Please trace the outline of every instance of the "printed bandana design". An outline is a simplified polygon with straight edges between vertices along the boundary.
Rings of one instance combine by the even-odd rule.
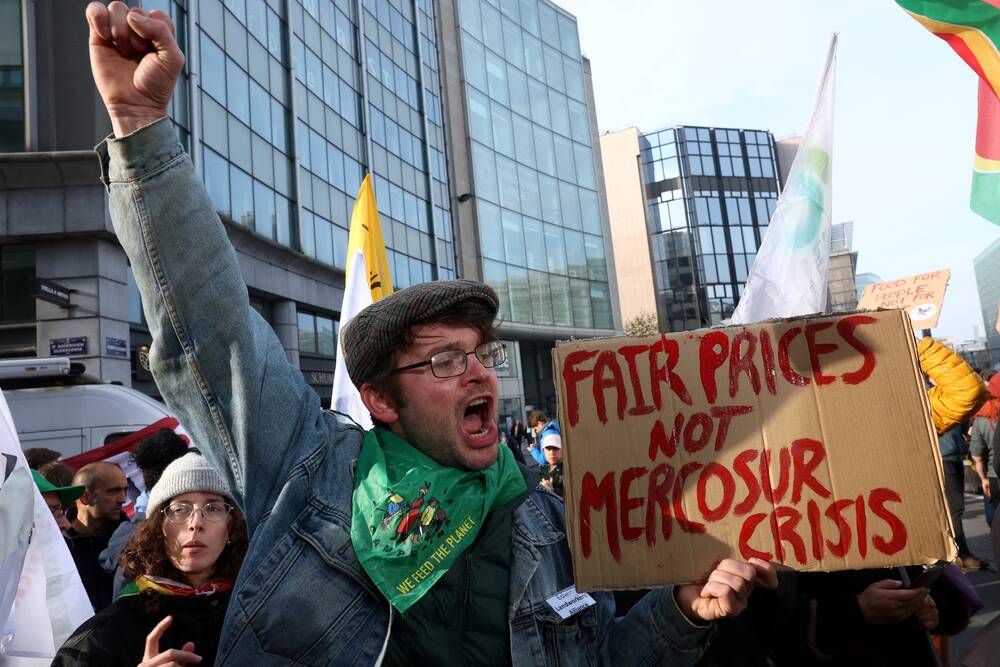
[[[386,503],[385,518],[376,526],[371,526],[373,536],[372,545],[377,547],[383,544],[382,551],[387,553],[393,549],[393,544],[402,547],[409,541],[410,545],[419,545],[431,539],[436,532],[446,523],[447,515],[438,498],[432,496],[428,497],[429,483],[419,489],[417,498],[409,502],[398,493],[391,491]],[[401,548],[397,548],[397,555],[402,555],[406,552]],[[448,490],[444,489],[443,494],[447,494]]]
[[[360,562],[374,583],[396,609],[403,613],[424,595],[447,571],[458,556],[473,543],[483,521],[490,511],[513,500],[526,491],[526,485],[509,449],[500,446],[497,462],[483,471],[464,471],[440,465],[387,430],[375,429],[366,433],[355,476],[351,538]]]

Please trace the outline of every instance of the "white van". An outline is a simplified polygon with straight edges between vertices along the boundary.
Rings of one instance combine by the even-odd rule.
[[[138,391],[120,385],[104,384],[57,384],[71,373],[69,359],[44,359],[0,361],[0,378],[16,386],[29,380],[42,383],[51,382],[51,386],[5,389],[4,394],[11,412],[22,448],[43,447],[61,452],[65,458],[91,450],[170,415],[165,405]],[[35,364],[26,367],[27,361]]]

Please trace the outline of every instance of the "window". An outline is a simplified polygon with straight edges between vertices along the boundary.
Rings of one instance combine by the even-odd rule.
[[[462,27],[477,39],[481,39],[481,21],[479,8],[480,4],[479,0],[462,0],[459,9],[459,18]]]
[[[291,206],[291,202],[281,195],[275,195],[276,201],[275,217],[277,238],[278,242],[291,248],[293,243],[291,222],[292,218]]]
[[[316,257],[315,238],[315,231],[313,221],[313,214],[306,210],[302,210],[300,221],[300,229],[301,251],[308,256],[312,257]]]
[[[250,124],[250,108],[249,81],[247,75],[233,60],[226,58],[226,67],[228,108],[231,113],[248,125]]]
[[[270,115],[271,109],[270,98],[263,88],[251,80],[250,85],[250,98],[251,126],[253,130],[266,139],[271,140],[271,135],[272,125]]]
[[[578,194],[578,190],[574,185],[560,181],[558,194],[562,213],[562,221],[564,225],[576,229],[580,229],[582,225],[581,220]],[[548,196],[554,196],[554,193]]]
[[[320,316],[316,316],[316,329],[317,351],[320,355],[335,356],[336,352],[336,343],[337,339],[336,330],[336,324],[332,319]]]
[[[589,283],[585,280],[570,279],[570,295],[575,326],[586,328],[593,328]]]
[[[226,102],[225,57],[222,50],[202,31],[200,48],[202,89],[224,105]]]
[[[217,211],[226,215],[230,215],[230,196],[229,163],[223,158],[209,149],[204,147],[203,154],[205,177],[205,183],[211,200]]]
[[[250,176],[234,166],[230,171],[232,217],[237,223],[249,226],[253,224],[253,193]]]
[[[536,271],[528,271],[528,276],[531,301],[532,317],[535,324],[551,325],[553,320],[552,307],[548,274]]]
[[[493,201],[498,201],[497,180],[493,152],[474,141],[472,147],[475,189],[477,196]]]
[[[497,53],[503,53],[503,42],[501,32],[500,16],[498,12],[489,6],[484,5],[481,10],[483,29],[483,42],[488,48]]]
[[[472,138],[488,146],[492,146],[492,137],[490,125],[490,113],[487,97],[471,88],[469,88],[467,97],[469,114],[470,131]]]
[[[528,271],[522,268],[508,265],[507,270],[510,295],[511,318],[517,322],[532,322],[531,296],[528,279]]]
[[[0,0],[0,152],[17,152],[25,150],[24,119],[24,97],[21,36],[20,0]],[[33,312],[35,302],[31,299]]]
[[[523,72],[517,69],[509,67],[507,73],[510,95],[510,106],[517,113],[527,117],[531,114],[530,99],[528,88],[528,78]]]
[[[536,125],[533,129],[536,158],[536,163],[539,170],[548,175],[554,175],[556,171],[556,158],[554,150],[552,134],[547,130]]]
[[[486,59],[487,89],[491,98],[503,104],[508,104],[508,90],[506,78],[506,66],[502,58],[491,53],[487,52]]]
[[[544,227],[544,242],[549,272],[565,275],[567,271],[567,265],[562,228],[555,225],[546,224]]]
[[[297,319],[299,338],[299,351],[302,353],[310,353],[315,354],[317,351],[316,327],[315,316],[309,313],[299,311],[297,314]]]
[[[483,256],[489,258],[504,261],[503,235],[501,229],[500,212],[499,208],[485,201],[478,201],[478,211],[480,238]]]
[[[274,222],[275,212],[274,191],[259,181],[254,181],[254,211],[255,231],[260,234],[268,238],[274,239]]]
[[[468,83],[482,91],[487,91],[485,68],[485,52],[481,44],[469,38],[464,38],[463,43],[464,68],[466,79]]]
[[[521,220],[521,216],[516,213],[503,209],[501,213],[505,254],[507,263],[521,266],[525,266],[525,248]]]
[[[532,169],[518,165],[517,172],[521,198],[521,209],[524,214],[536,217],[541,216],[540,195],[537,172]]]
[[[550,6],[544,3],[539,3],[538,11],[540,18],[541,37],[545,44],[559,45],[560,39],[556,11]]]
[[[0,321],[6,322],[29,321],[35,320],[35,299],[31,294],[31,284],[35,276],[35,248],[29,245],[0,246]]]
[[[526,250],[526,262],[528,267],[534,269],[543,271],[547,271],[547,263],[542,240],[542,223],[538,220],[532,219],[527,217],[523,219],[523,230],[526,242],[525,246]]]

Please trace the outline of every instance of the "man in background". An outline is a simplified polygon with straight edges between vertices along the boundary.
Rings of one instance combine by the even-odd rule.
[[[189,451],[187,443],[171,429],[163,428],[141,441],[131,456],[142,472],[145,489],[135,503],[135,513],[131,519],[120,524],[112,535],[106,548],[100,553],[99,560],[104,570],[113,575],[113,594],[115,598],[121,589],[128,581],[122,572],[118,560],[120,555],[129,538],[139,523],[144,519],[149,494],[169,464]]]
[[[104,570],[99,561],[99,555],[107,546],[110,538],[124,517],[122,507],[126,499],[127,481],[124,472],[116,465],[104,462],[97,462],[82,467],[76,474],[73,481],[74,486],[83,486],[85,490],[67,516],[71,527],[65,532],[66,542],[95,611],[99,611],[112,602],[112,575]]]

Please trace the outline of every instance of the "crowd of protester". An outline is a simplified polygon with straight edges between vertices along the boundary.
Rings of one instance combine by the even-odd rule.
[[[248,547],[247,524],[228,481],[207,460],[171,429],[161,429],[137,444],[131,456],[141,471],[145,490],[130,502],[131,516],[125,514],[127,484],[124,472],[112,463],[91,463],[75,471],[57,460],[58,451],[32,449],[25,452],[41,495],[62,531],[96,613],[61,646],[53,665],[214,664],[230,597]],[[894,665],[947,664],[947,637],[963,630],[978,607],[975,592],[956,565],[949,565],[926,581],[920,567],[826,573],[778,572],[775,585],[752,588],[742,614],[716,619],[714,633],[696,664],[706,666],[749,665]],[[973,463],[987,507],[995,505],[1000,492],[997,482],[997,420],[1000,403],[1000,376],[984,370],[977,379],[970,368],[928,343],[920,361],[928,374],[936,426],[945,434],[958,432],[958,444],[942,444],[942,461],[955,446],[960,460]],[[496,433],[540,492],[562,497],[563,440],[558,423],[537,409],[526,416],[526,427],[518,420],[499,425]],[[943,415],[937,403],[955,377],[985,381],[990,398],[971,392],[965,406]],[[621,591],[614,594],[616,618],[624,618],[650,591]],[[966,570],[987,566],[966,549],[959,563]],[[933,367],[943,359],[955,373],[944,379]],[[990,625],[979,644],[990,642],[1000,627]]]

